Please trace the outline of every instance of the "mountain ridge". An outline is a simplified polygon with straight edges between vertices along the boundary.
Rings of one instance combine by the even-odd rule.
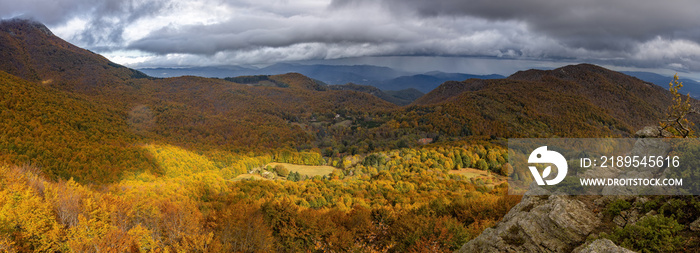
[[[592,130],[599,128],[610,134],[631,133],[635,128],[659,119],[668,101],[668,92],[660,88],[655,88],[637,79],[593,65],[582,64],[550,70],[530,70],[517,72],[505,79],[450,81],[444,83],[431,92],[421,97],[401,111],[410,112],[418,107],[465,106],[472,107],[471,111],[457,110],[451,116],[460,116],[459,123],[463,127],[455,128],[445,119],[438,117],[422,120],[430,120],[428,126],[419,126],[420,131],[435,132],[448,135],[495,134],[504,127],[513,129],[501,133],[514,133],[514,129],[522,129],[521,122],[514,123],[504,119],[512,118],[511,112],[502,112],[480,109],[483,105],[501,107],[512,102],[514,93],[522,96],[520,104],[511,104],[501,109],[519,110],[523,113],[534,110],[535,114],[521,114],[523,120],[532,116],[547,118],[548,124],[560,124],[552,116],[556,114],[570,114],[575,110],[566,112],[560,108],[550,108],[528,101],[537,96],[549,97],[555,103],[565,103],[554,96],[559,94],[570,103],[578,99],[588,106],[587,117],[596,117],[594,111],[600,114],[606,120],[593,119],[591,125],[577,126],[560,126],[554,131],[549,127],[539,127],[527,132],[538,131],[549,134]],[[91,78],[100,77],[103,88],[91,90],[85,94],[101,94],[101,99],[112,100],[115,96],[124,98],[113,102],[126,110],[136,103],[156,103],[159,98],[188,103],[194,108],[204,108],[199,104],[195,104],[194,96],[224,108],[236,108],[241,111],[264,112],[287,120],[300,118],[300,113],[309,118],[321,111],[340,110],[340,105],[347,106],[343,111],[370,111],[393,110],[397,109],[368,92],[360,93],[353,90],[329,90],[317,81],[300,74],[288,74],[270,77],[282,83],[295,84],[288,88],[226,85],[215,79],[195,78],[153,79],[127,68],[110,62],[105,58],[74,46],[54,36],[49,39],[39,28],[30,28],[38,34],[44,34],[44,38],[54,42],[42,44],[51,50],[39,47],[32,51],[36,57],[61,68],[48,68],[43,75],[58,76],[57,84],[62,79],[81,87],[96,87],[95,83],[85,82]],[[178,88],[193,91],[229,89],[250,104],[213,100],[227,93],[212,94],[207,96],[178,94]],[[67,47],[77,52],[71,56],[68,51],[61,54],[75,60],[75,64],[61,65],[62,58],[52,52]],[[285,101],[265,101],[273,98],[266,94],[278,94]],[[183,80],[199,84],[175,85]],[[143,96],[149,92],[159,92],[161,96]],[[90,65],[92,72],[81,69],[82,65]],[[35,47],[39,45],[29,40],[26,46]],[[463,118],[461,114],[474,116],[474,120]],[[272,105],[275,109],[255,110]],[[6,32],[1,35],[5,38],[14,36]],[[430,117],[445,112],[433,111]],[[283,108],[292,109],[293,113],[285,112]],[[493,130],[486,130],[482,125],[490,126]],[[540,87],[533,91],[529,86]],[[9,72],[15,70],[4,66]],[[476,118],[486,123],[477,123]],[[22,54],[19,58],[30,56]],[[66,89],[62,83],[59,88]],[[557,85],[548,85],[549,81]],[[622,112],[631,112],[628,116]]]
[[[670,102],[670,92],[660,87],[623,74],[590,64],[580,64],[567,66],[552,70],[530,70],[517,72],[505,79],[482,80],[472,79],[460,82],[447,82],[414,102],[410,106],[429,107],[449,105],[451,109],[460,112],[451,114],[471,114],[475,120],[466,118],[461,120],[462,124],[478,125],[479,118],[483,122],[501,122],[494,125],[486,126],[483,133],[494,133],[489,128],[497,129],[502,133],[510,133],[517,132],[533,134],[552,132],[552,126],[557,126],[556,132],[587,132],[596,129],[606,129],[612,135],[624,133],[627,137],[635,130],[645,126],[657,124],[665,116],[665,112]],[[531,124],[526,118],[538,119]],[[528,134],[516,134],[515,136],[528,136]],[[543,122],[547,127],[537,126]],[[691,102],[697,105],[697,100]],[[572,117],[579,118],[572,121]]]
[[[9,75],[27,81],[19,84],[41,86],[58,95],[63,94],[80,97],[85,103],[85,108],[99,108],[106,105],[117,114],[120,121],[90,113],[89,122],[99,122],[97,129],[123,129],[130,139],[119,145],[135,148],[141,143],[157,142],[205,150],[250,150],[261,149],[309,147],[315,135],[302,124],[313,118],[341,114],[345,117],[394,109],[396,106],[369,94],[355,91],[327,91],[317,81],[299,74],[284,74],[269,77],[289,87],[258,87],[217,79],[188,76],[173,78],[151,78],[136,71],[111,62],[103,57],[75,46],[42,30],[45,26],[24,20],[0,21],[0,55],[4,56],[0,69]],[[83,180],[108,181],[118,178],[122,172],[129,171],[133,167],[116,168],[106,176],[99,178],[100,174],[86,171],[58,172],[57,168],[90,168],[91,160],[71,159],[79,155],[80,149],[64,149],[60,152],[51,152],[51,146],[30,145],[21,152],[10,150],[11,157],[5,157],[6,161],[31,161],[48,166],[52,176],[73,177]],[[23,140],[22,132],[11,128],[18,125],[9,121],[4,130],[0,149],[28,145]],[[81,123],[64,123],[79,128],[74,139],[86,141],[78,145],[90,146],[90,132],[82,128]],[[64,112],[65,106],[59,106],[55,109],[69,115],[82,112],[71,108]],[[23,92],[18,101],[32,101],[35,96]],[[50,128],[42,124],[65,124],[39,121],[38,128]],[[142,159],[136,156],[130,158],[125,157],[125,162]],[[29,112],[19,111],[23,115],[31,119]],[[10,76],[4,82],[13,83]],[[12,104],[2,104],[3,108]]]
[[[395,70],[391,68],[371,65],[333,65],[313,64],[307,65],[301,64],[280,63],[258,69],[233,66],[194,67],[178,68],[143,68],[138,70],[155,77],[169,77],[185,75],[193,75],[207,77],[226,78],[230,77],[260,75],[272,75],[293,72],[299,73],[332,85],[340,85],[348,83],[373,86],[385,91],[391,90],[395,91],[413,88],[426,93],[443,83],[447,81],[459,81],[472,78],[487,79],[505,78],[503,76],[494,74],[488,75],[477,75],[462,73],[448,73],[437,71],[416,74]]]
[[[647,82],[649,82],[659,86],[663,88],[667,88],[669,83],[673,80],[673,76],[667,76],[654,73],[650,72],[632,71],[621,71],[621,73],[638,78]],[[689,93],[691,97],[696,99],[700,99],[700,82],[690,79],[684,78],[679,74],[679,82],[682,82],[684,85],[682,91],[684,95]]]
[[[98,86],[111,85],[132,78],[147,78],[148,76],[136,70],[130,69],[110,61],[102,56],[75,46],[57,37],[44,25],[34,21],[19,19],[11,19],[0,22],[0,56],[4,59],[1,68],[10,74],[34,81],[53,82],[70,81],[70,83],[55,84],[66,89],[78,89],[96,91]]]

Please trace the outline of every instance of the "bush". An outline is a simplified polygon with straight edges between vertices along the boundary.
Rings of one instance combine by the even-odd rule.
[[[488,164],[484,159],[480,159],[478,160],[476,165],[477,169],[481,170],[485,170],[484,171],[488,169]]]
[[[630,209],[632,205],[627,201],[623,199],[618,199],[614,201],[607,205],[605,212],[613,216],[617,216],[618,215],[623,211]]]
[[[289,170],[285,167],[281,165],[276,165],[274,169],[274,170],[278,176],[283,177],[287,177],[289,174]]]
[[[672,252],[677,250],[682,243],[682,238],[676,234],[684,228],[675,219],[658,215],[644,217],[634,224],[628,225],[623,228],[618,228],[610,235],[602,235],[611,240],[620,246],[640,252]]]

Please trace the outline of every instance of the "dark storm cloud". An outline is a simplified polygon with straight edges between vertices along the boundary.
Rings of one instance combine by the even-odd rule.
[[[669,67],[681,70],[700,71],[700,17],[697,13],[700,8],[700,1],[692,0],[651,1],[631,0],[579,0],[575,1],[553,0],[474,0],[470,1],[454,0],[333,0],[329,9],[359,9],[365,6],[378,6],[400,16],[412,16],[417,19],[444,19],[464,17],[471,17],[486,20],[487,24],[495,24],[499,22],[514,22],[524,25],[524,33],[530,37],[520,39],[521,46],[516,46],[516,50],[526,52],[520,56],[552,60],[560,58],[637,67]],[[551,42],[544,48],[531,44],[533,38]],[[513,34],[508,31],[499,31],[506,37]]]
[[[700,8],[700,1],[692,0],[649,1],[631,0],[578,0],[574,1],[560,0],[474,0],[470,1],[456,0],[380,0],[383,7],[398,12],[412,12],[421,16],[467,16],[478,17],[493,21],[510,20],[522,21],[529,25],[533,31],[557,38],[573,47],[580,47],[597,50],[604,49],[620,50],[628,47],[636,41],[647,41],[658,36],[689,39],[697,42],[700,37],[700,16],[697,12]],[[334,0],[330,6],[337,8],[355,7],[375,1],[359,0]]]
[[[142,50],[161,54],[180,53],[204,54],[209,55],[224,51],[237,50],[249,50],[267,47],[277,48],[306,43],[329,44],[351,44],[406,43],[418,39],[415,32],[401,31],[400,27],[392,26],[377,26],[373,20],[339,19],[329,22],[313,17],[278,18],[268,19],[247,17],[230,19],[221,23],[212,25],[197,25],[175,28],[164,28],[153,32],[144,38],[130,44],[129,48]]]
[[[4,18],[20,15],[31,17],[52,27],[63,27],[64,39],[103,54],[115,52],[116,57],[129,58],[131,62],[160,64],[170,62],[201,65],[224,64],[265,64],[283,61],[382,56],[415,56],[486,57],[510,59],[556,61],[565,60],[638,67],[655,67],[700,71],[700,14],[700,2],[695,0],[646,1],[642,0],[471,0],[305,0],[285,1],[230,0],[68,0],[46,1],[35,0],[17,1],[1,0],[0,16]],[[116,55],[126,49],[134,50],[138,55],[126,56]]]

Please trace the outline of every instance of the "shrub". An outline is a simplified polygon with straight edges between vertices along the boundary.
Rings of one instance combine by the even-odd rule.
[[[287,177],[289,174],[289,170],[285,167],[281,165],[276,165],[274,169],[274,170],[278,176],[283,177]]]
[[[658,215],[653,216],[647,216],[639,220],[637,223],[628,225],[623,228],[618,228],[610,235],[603,235],[617,244],[623,247],[631,249],[640,252],[672,252],[677,250],[682,243],[682,238],[676,234],[684,228],[675,219]]]
[[[623,211],[630,209],[632,205],[627,201],[623,199],[617,199],[607,205],[605,212],[613,216],[617,216],[618,215]]]

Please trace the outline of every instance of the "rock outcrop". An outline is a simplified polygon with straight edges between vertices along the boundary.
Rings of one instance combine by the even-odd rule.
[[[519,204],[512,208],[500,223],[494,227],[486,229],[481,235],[465,244],[458,252],[569,252],[581,244],[594,229],[600,225],[600,220],[584,203],[571,197],[558,195],[544,196],[526,195]]]
[[[660,130],[659,126],[647,126],[642,129],[638,131],[635,133],[635,137],[644,138],[654,138],[671,136],[673,135],[669,132],[665,130]]]
[[[536,185],[532,184],[520,203],[513,207],[503,219],[493,227],[485,230],[477,237],[463,245],[459,252],[573,252],[582,253],[605,252],[634,252],[628,249],[618,246],[608,239],[602,239],[586,242],[589,237],[598,238],[600,232],[611,226],[624,227],[635,223],[643,217],[657,214],[653,211],[646,213],[640,208],[647,200],[635,188],[622,186],[605,186],[602,191],[603,196],[595,197],[570,196],[560,195],[556,192],[552,193]],[[662,176],[663,167],[634,167],[621,169],[609,167],[596,167],[577,175],[582,178],[650,178]],[[627,155],[640,157],[645,156],[664,157],[669,153],[670,145],[666,142],[652,138],[639,138],[633,145]],[[610,203],[621,199],[630,204],[626,209],[620,210],[611,216],[602,211]],[[648,127],[636,133],[638,137],[654,137],[663,136],[656,127]],[[690,225],[692,231],[700,231],[700,220]],[[602,192],[591,193],[595,195]]]
[[[689,229],[692,231],[696,232],[700,232],[700,218],[699,218],[693,222],[689,225]]]

